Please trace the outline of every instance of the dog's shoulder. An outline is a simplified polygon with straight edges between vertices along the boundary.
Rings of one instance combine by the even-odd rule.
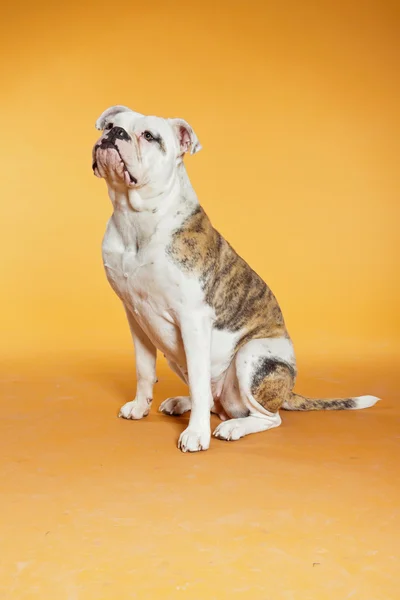
[[[179,227],[172,232],[170,242],[166,249],[167,256],[190,277],[198,278],[204,293],[206,302],[214,309],[216,317],[214,328],[235,331],[243,331],[246,338],[285,335],[285,327],[283,317],[276,298],[263,280],[232,247],[214,227],[202,207],[198,205],[188,214]]]
[[[214,228],[204,210],[197,204],[182,221],[180,225],[172,231],[171,240],[166,249],[167,255],[179,266],[185,271],[201,276],[207,268],[217,258],[219,246],[222,238]]]

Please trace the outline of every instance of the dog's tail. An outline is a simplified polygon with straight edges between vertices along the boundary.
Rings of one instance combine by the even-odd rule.
[[[376,404],[380,399],[374,396],[367,395],[349,398],[323,398],[313,399],[301,396],[290,392],[289,398],[282,404],[282,409],[296,411],[334,410],[354,410],[368,408]]]

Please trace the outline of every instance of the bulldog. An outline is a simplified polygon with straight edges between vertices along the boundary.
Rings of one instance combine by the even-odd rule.
[[[234,250],[213,226],[199,203],[184,166],[184,154],[196,154],[202,147],[190,124],[182,119],[168,119],[140,114],[124,106],[113,106],[104,111],[96,122],[96,128],[103,132],[93,148],[93,170],[95,175],[105,180],[113,208],[103,241],[102,250],[104,266],[109,283],[122,302],[126,313],[135,349],[137,385],[135,398],[122,406],[119,416],[126,419],[140,419],[149,414],[156,380],[156,349],[164,354],[172,370],[188,385],[190,395],[167,398],[158,409],[168,415],[180,415],[191,410],[188,426],[179,437],[178,447],[184,452],[194,452],[210,448],[210,412],[217,414],[222,421],[212,434],[221,440],[237,440],[246,435],[271,429],[281,424],[280,409],[305,411],[312,410],[360,409],[373,406],[379,398],[364,396],[341,399],[309,399],[293,392],[296,375],[295,353],[278,302],[267,285]]]

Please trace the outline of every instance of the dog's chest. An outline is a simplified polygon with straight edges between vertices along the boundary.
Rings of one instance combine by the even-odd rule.
[[[153,309],[160,313],[171,303],[171,296],[177,296],[172,285],[170,269],[164,256],[163,248],[147,248],[139,251],[134,247],[128,246],[122,249],[110,247],[103,249],[103,260],[108,280],[120,298],[125,302],[130,302],[136,313],[146,305],[154,305]]]
[[[187,291],[183,277],[179,270],[168,260],[165,252],[166,242],[162,236],[155,236],[139,245],[133,237],[127,244],[113,225],[109,223],[103,242],[103,261],[109,283],[128,309],[133,313],[138,323],[156,346],[171,358],[177,359],[182,353],[182,347],[181,337],[174,318],[176,307],[187,301]]]
[[[171,360],[184,367],[186,363],[178,315],[189,315],[199,311],[209,313],[212,309],[206,302],[205,295],[198,278],[176,266],[166,252],[172,236],[152,236],[150,240],[140,245],[134,237],[125,241],[111,220],[103,241],[103,261],[109,283],[155,346]],[[212,335],[211,360],[212,378],[217,380],[229,365],[241,332],[221,331],[214,329]]]

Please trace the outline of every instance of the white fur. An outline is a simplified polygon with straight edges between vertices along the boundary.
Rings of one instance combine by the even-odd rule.
[[[124,404],[121,408],[118,416],[122,418],[135,420],[139,420],[148,415],[150,408],[150,406],[145,407],[136,399]]]
[[[162,402],[159,408],[159,411],[169,415],[180,415],[191,410],[191,402],[190,397],[186,396],[179,396],[173,397],[167,399]]]
[[[189,310],[180,315],[180,327],[187,364],[191,403],[191,414],[188,426],[179,438],[178,446],[183,452],[190,451],[205,450],[209,448],[211,434],[210,423],[210,411],[213,401],[211,386],[211,350],[212,320],[210,310],[202,300],[203,307],[199,306],[193,311]]]
[[[234,332],[223,330],[214,330],[212,334],[211,347],[211,377],[213,382],[218,382],[225,374],[232,360],[233,353],[237,343],[240,339],[242,335],[242,331]]]
[[[268,430],[272,428],[277,427],[281,424],[281,419],[278,413],[271,413],[268,415],[251,415],[247,417],[228,420],[218,425],[213,434],[217,438],[229,441],[233,441],[250,434]]]
[[[105,110],[100,116],[97,120],[95,126],[97,130],[104,130],[106,125],[112,118],[120,113],[125,112],[133,113],[133,111],[127,107],[122,105],[116,105]],[[141,117],[145,116],[140,113],[135,113],[137,116]]]
[[[272,338],[268,339],[254,340],[255,344],[254,344],[257,348],[257,352],[261,351],[264,356],[268,356],[272,359],[277,359],[280,361],[285,363],[294,368],[296,364],[294,350],[292,341],[287,338]],[[250,342],[249,350],[251,350],[253,342]]]
[[[367,408],[374,406],[380,399],[380,398],[370,395],[363,395],[365,396],[353,397],[352,400],[356,401],[356,406],[351,410],[355,410]]]

